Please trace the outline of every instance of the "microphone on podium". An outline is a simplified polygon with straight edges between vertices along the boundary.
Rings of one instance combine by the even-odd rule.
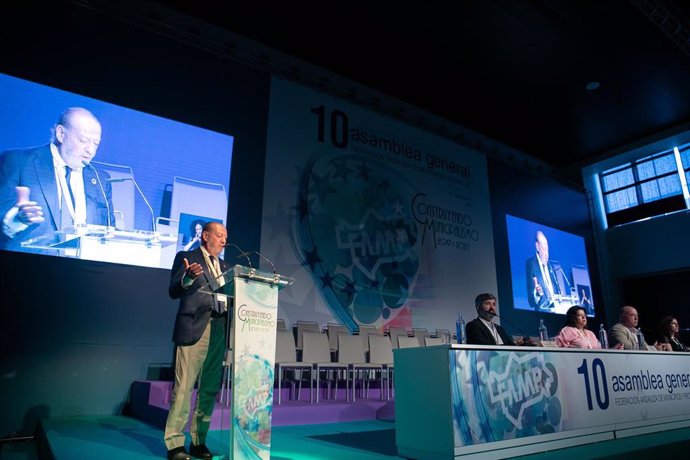
[[[523,339],[522,346],[539,346],[533,342],[530,337],[526,334],[522,328],[518,327],[513,323],[506,318],[494,313],[490,313],[495,317],[499,318],[504,321],[514,329],[518,331],[522,335]]]
[[[244,257],[247,261],[250,272],[253,273],[254,272],[254,268],[252,266],[251,261],[247,252],[243,251],[240,247],[233,243],[228,243],[224,246],[227,247],[232,247],[238,250],[239,252],[238,256],[236,257]]]
[[[118,183],[126,181],[131,181],[134,185],[140,195],[148,208],[151,216],[152,222],[152,231],[157,234],[157,226],[155,220],[155,215],[153,210],[150,204],[136,181],[133,177],[123,177],[121,178],[112,178],[108,179],[108,182],[113,183]]]
[[[259,252],[258,251],[254,251],[254,252],[271,265],[273,271],[274,279],[274,283],[278,283],[280,277],[277,272],[276,268],[273,262],[264,256]]]
[[[255,255],[256,254],[264,260],[269,263],[272,268],[273,274],[277,276],[277,272],[276,267],[273,262],[264,256],[259,252],[258,251],[254,251]]]

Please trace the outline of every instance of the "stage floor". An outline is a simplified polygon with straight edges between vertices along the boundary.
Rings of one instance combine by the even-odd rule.
[[[9,443],[1,447],[0,456],[1,460],[36,460],[40,458],[51,458],[57,460],[122,460],[148,460],[165,458],[165,448],[162,442],[162,430],[132,417],[120,416],[80,416],[76,417],[58,417],[44,420],[39,429],[41,435],[33,442]],[[272,434],[272,460],[300,459],[312,460],[341,459],[387,460],[402,459],[396,453],[394,423],[390,421],[373,420],[363,421],[309,425],[294,425],[274,427]],[[690,429],[679,429],[627,438],[530,455],[515,458],[522,460],[575,460],[592,459],[643,460],[658,457],[661,451],[666,458],[687,458],[687,453],[690,449]],[[208,445],[217,454],[227,449],[228,432],[223,430],[211,430]],[[44,449],[43,455],[39,456],[36,451]]]
[[[81,416],[54,418],[42,421],[43,433],[55,460],[97,459],[102,460],[148,460],[165,458],[166,451],[162,441],[162,430],[134,418],[123,416]],[[297,459],[366,460],[403,459],[396,455],[394,422],[372,420],[366,421],[305,425],[277,426],[272,429],[271,458],[278,460]],[[206,442],[213,453],[227,453],[229,432],[225,430],[212,430]]]

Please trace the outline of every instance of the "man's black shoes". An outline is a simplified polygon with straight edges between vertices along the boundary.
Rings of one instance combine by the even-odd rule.
[[[211,460],[213,458],[213,454],[209,451],[205,444],[196,445],[192,444],[190,446],[190,454],[195,457],[201,459]]]
[[[188,454],[183,446],[168,450],[167,455],[167,460],[193,460],[191,456]]]

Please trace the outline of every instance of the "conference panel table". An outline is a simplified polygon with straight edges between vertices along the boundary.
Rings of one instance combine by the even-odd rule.
[[[533,347],[457,345],[394,349],[395,381],[396,438],[399,455],[413,459],[502,458],[641,434],[690,426],[690,353],[610,350],[591,350]]]

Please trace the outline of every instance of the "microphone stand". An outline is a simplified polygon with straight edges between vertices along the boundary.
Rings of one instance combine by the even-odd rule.
[[[152,222],[152,230],[154,234],[153,242],[154,240],[155,242],[158,238],[157,226],[155,220],[155,214],[150,204],[136,181],[133,177],[125,177],[121,178],[113,178],[107,181],[111,183],[115,183],[127,181],[131,181],[134,185],[140,195],[148,208],[151,216]]]
[[[232,247],[238,250],[240,254],[239,253],[237,257],[243,257],[247,260],[250,271],[249,276],[253,276],[255,272],[255,270],[252,266],[251,261],[247,252],[243,251],[240,247],[233,243],[228,243],[224,246],[227,247]]]
[[[255,255],[256,254],[264,260],[269,263],[272,268],[274,277],[274,282],[278,284],[279,279],[279,275],[278,274],[275,266],[274,263],[257,251],[254,251]]]
[[[105,202],[107,215],[107,222],[106,237],[110,237],[112,228],[111,216],[110,205],[107,197],[99,174],[95,167],[92,166],[90,162],[82,161],[82,163],[85,167],[89,167],[93,171],[96,176],[98,184]]]
[[[506,318],[493,313],[493,316],[499,318],[504,321],[514,329],[521,333],[523,340],[521,346],[525,346],[534,347],[538,346],[538,344],[533,343],[530,337],[526,335],[524,331]]]

